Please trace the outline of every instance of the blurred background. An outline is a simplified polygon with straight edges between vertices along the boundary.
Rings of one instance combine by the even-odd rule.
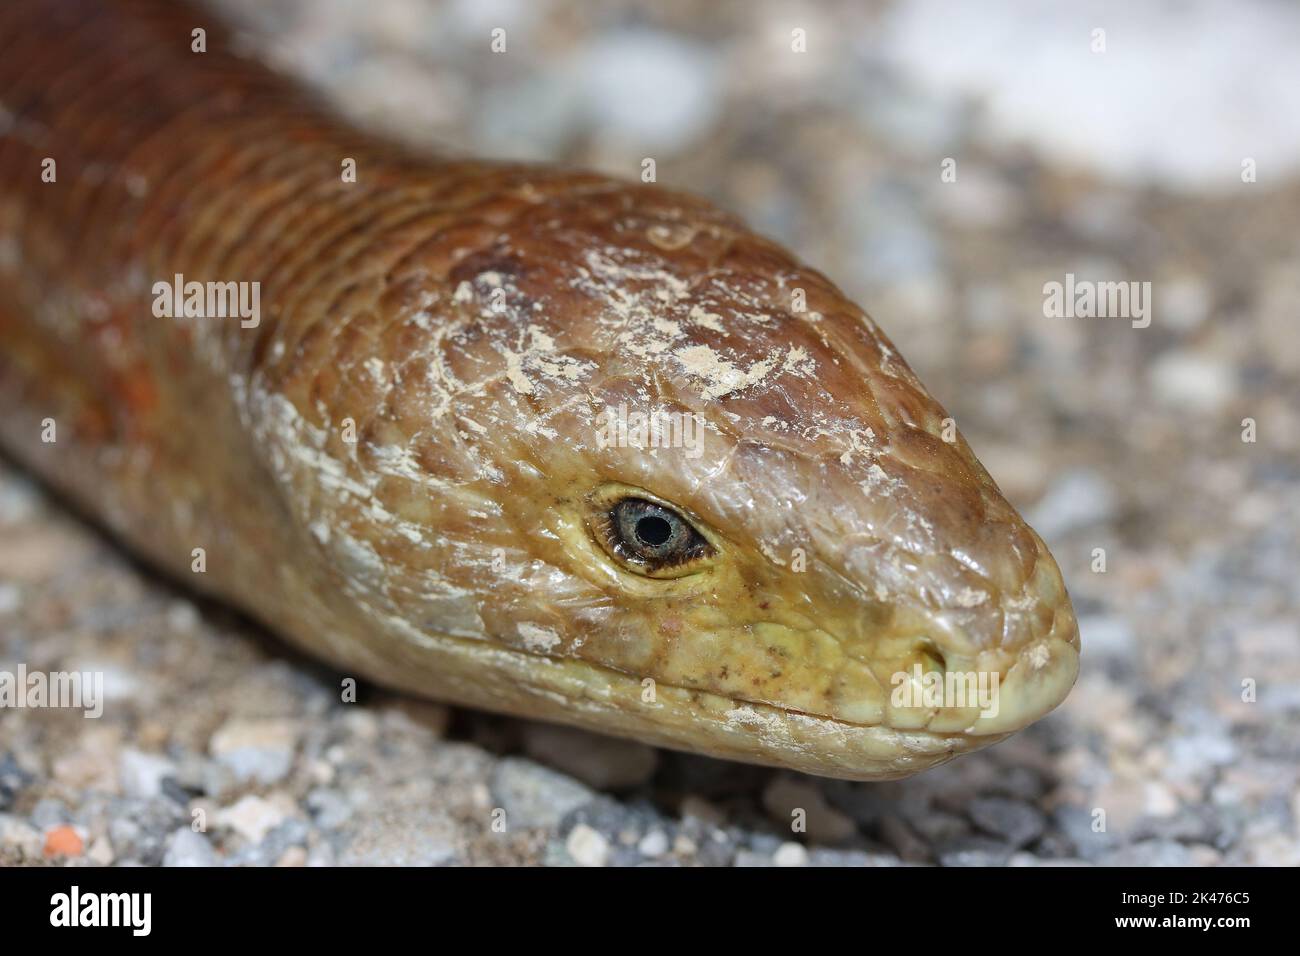
[[[1300,57],[1300,6],[1278,0],[1125,3],[757,2],[582,3],[577,0],[214,0],[250,52],[311,83],[352,120],[437,151],[579,165],[634,179],[652,156],[659,184],[706,195],[794,250],[864,304],[954,418],[992,475],[1053,548],[1079,611],[1085,651],[1079,685],[1057,713],[999,746],[898,784],[847,784],[710,761],[538,724],[449,709],[363,688],[360,705],[338,702],[338,677],[298,658],[242,620],[158,581],[8,468],[0,469],[0,661],[105,671],[114,703],[102,720],[14,711],[0,720],[0,862],[192,863],[973,864],[1300,865]],[[1043,285],[1077,279],[1152,283],[1151,320],[1046,317]],[[807,810],[807,833],[790,832],[791,809]],[[492,809],[506,809],[507,832],[492,831]],[[207,832],[190,830],[193,810],[206,812]],[[505,30],[505,53],[490,52],[496,28]]]

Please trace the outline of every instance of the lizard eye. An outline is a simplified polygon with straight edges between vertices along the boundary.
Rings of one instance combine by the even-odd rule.
[[[624,497],[614,502],[595,522],[599,538],[611,555],[630,569],[651,576],[676,576],[694,563],[713,554],[715,550],[687,519],[673,509],[642,498]]]

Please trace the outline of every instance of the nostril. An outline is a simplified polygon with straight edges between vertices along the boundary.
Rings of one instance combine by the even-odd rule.
[[[922,664],[924,670],[928,672],[936,672],[941,674],[946,672],[946,657],[930,639],[924,639],[917,644],[915,654]]]
[[[922,656],[932,663],[931,670],[939,671],[941,674],[948,669],[948,658],[944,658],[944,652],[935,646],[932,640],[924,640],[920,645],[919,651]]]

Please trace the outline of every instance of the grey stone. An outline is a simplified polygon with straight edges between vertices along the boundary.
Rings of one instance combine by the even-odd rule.
[[[881,794],[881,786],[877,785],[835,780],[827,780],[822,787],[828,803],[845,813],[861,824],[874,825],[887,815],[897,811],[897,802]]]
[[[639,28],[635,30],[615,30],[601,36],[575,63],[579,89],[584,91],[587,123],[604,137],[627,143],[655,143],[660,151],[668,152],[685,148],[708,127],[721,104],[717,63],[705,48],[674,34]]]
[[[6,850],[16,854],[19,858],[34,861],[39,859],[43,844],[43,839],[40,831],[19,817],[6,813],[0,813],[0,850]]]
[[[594,800],[597,795],[584,785],[564,775],[528,760],[517,758],[505,758],[498,763],[492,772],[489,785],[493,799],[506,811],[507,823],[511,828],[555,827],[566,815]]]
[[[890,815],[882,818],[879,825],[880,835],[884,842],[897,852],[903,860],[911,862],[928,862],[932,856],[928,844],[917,835],[902,817]]]
[[[1187,848],[1181,844],[1173,841],[1157,839],[1142,841],[1121,847],[1105,855],[1101,860],[1103,864],[1111,866],[1154,867],[1185,867],[1194,865],[1194,858]]]
[[[901,859],[892,855],[855,850],[814,847],[809,850],[809,865],[815,867],[894,867],[905,865]]]
[[[968,815],[979,828],[995,836],[1001,837],[1017,849],[1031,843],[1043,834],[1046,824],[1043,814],[1034,806],[1023,801],[1000,797],[982,797],[971,801],[968,807]]]
[[[1210,844],[1218,844],[1223,826],[1214,812],[1206,806],[1182,806],[1177,813],[1170,817],[1148,817],[1139,822],[1132,833],[1135,839],[1146,838]]]
[[[912,828],[933,846],[968,835],[971,831],[969,824],[962,816],[932,807],[909,806],[904,809],[904,814]]]
[[[7,811],[12,805],[15,796],[32,780],[32,776],[21,768],[11,753],[5,753],[0,758],[0,812]]]
[[[1032,768],[1024,766],[1009,766],[1004,768],[988,786],[989,791],[1032,802],[1037,801],[1047,790],[1047,786],[1041,774]]]
[[[1128,622],[1117,616],[1099,614],[1095,615],[1080,616],[1078,622],[1081,640],[1087,648],[1090,655],[1119,659],[1130,659],[1136,652],[1136,643],[1132,627]]]
[[[121,798],[113,801],[108,808],[110,841],[118,857],[134,859],[146,865],[154,866],[162,864],[167,839],[177,828],[190,822],[186,810],[165,797],[150,799]]]
[[[657,751],[648,745],[549,724],[530,724],[524,730],[525,750],[533,759],[562,771],[595,788],[619,790],[635,787],[645,783],[652,777],[657,765]]]
[[[1074,530],[1109,520],[1118,509],[1118,500],[1111,484],[1098,473],[1087,469],[1076,469],[1060,474],[1037,505],[1029,513],[1029,523],[1046,539],[1051,540]]]
[[[229,721],[214,734],[210,743],[211,752],[220,764],[229,769],[238,781],[271,784],[281,781],[291,769],[295,754],[298,728],[293,722],[284,720],[236,720]]]
[[[1053,810],[1051,818],[1056,829],[1069,840],[1078,856],[1090,861],[1097,861],[1113,848],[1116,842],[1115,836],[1109,831],[1094,831],[1092,813],[1089,808],[1073,804],[1061,804]]]
[[[33,826],[42,831],[70,822],[71,814],[65,803],[59,799],[46,797],[38,801],[33,808],[30,814],[30,821]]]
[[[163,791],[163,782],[176,774],[176,766],[164,756],[143,752],[129,747],[122,751],[119,761],[119,778],[123,792],[129,797],[146,798],[158,797]]]
[[[996,866],[1004,865],[1010,857],[1012,850],[1006,843],[981,836],[972,836],[959,838],[940,847],[936,855],[941,866],[949,867]]]
[[[346,797],[335,790],[318,788],[308,794],[306,802],[317,825],[326,829],[334,829],[344,824],[353,814],[353,807]]]
[[[203,867],[216,866],[220,864],[218,855],[205,835],[194,831],[189,827],[181,827],[174,831],[168,841],[162,864],[166,867]]]

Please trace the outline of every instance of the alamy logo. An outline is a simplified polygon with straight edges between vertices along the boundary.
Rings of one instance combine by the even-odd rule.
[[[52,672],[30,671],[21,663],[15,672],[0,670],[0,708],[29,709],[57,708],[68,709],[82,709],[84,718],[99,718],[103,711],[103,672],[56,671]]]
[[[131,927],[134,936],[148,936],[151,931],[151,893],[81,893],[77,885],[73,885],[68,893],[56,893],[51,898],[50,925],[56,927]]]
[[[901,670],[891,676],[891,706],[895,708],[924,708],[929,709],[978,707],[981,719],[996,717],[999,710],[1000,673],[994,671],[972,671],[968,672],[923,670],[921,663],[916,663],[911,673]]]
[[[214,282],[186,281],[182,274],[176,273],[170,283],[164,280],[155,282],[152,287],[154,298],[152,313],[157,318],[239,318],[241,328],[256,328],[260,322],[260,282]]]
[[[1045,283],[1043,287],[1044,300],[1043,313],[1047,318],[1129,318],[1133,328],[1147,328],[1151,321],[1151,282],[1123,281],[1098,282],[1090,280],[1076,280],[1074,273],[1066,273],[1065,283],[1054,281]]]
[[[648,414],[638,411],[629,411],[626,403],[621,403],[617,408],[607,407],[604,416],[604,425],[597,436],[598,448],[683,448],[688,458],[695,459],[703,453],[703,420],[698,414],[657,409]]]

